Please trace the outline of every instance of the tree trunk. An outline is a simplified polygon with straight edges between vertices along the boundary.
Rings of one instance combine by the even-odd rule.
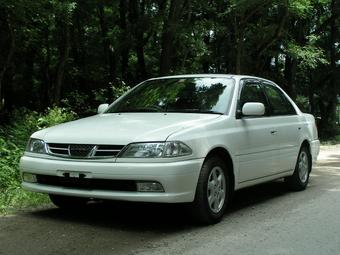
[[[262,59],[266,51],[275,44],[279,40],[283,33],[285,24],[287,19],[288,19],[288,7],[289,5],[288,0],[285,0],[283,8],[281,17],[278,24],[275,32],[273,35],[269,40],[262,43],[255,52],[256,65],[255,68],[255,74],[260,74],[264,70],[262,70],[266,62]]]
[[[130,20],[133,26],[133,28],[135,36],[135,40],[134,40],[137,57],[137,73],[138,71],[137,78],[138,80],[142,80],[146,79],[147,75],[145,60],[144,51],[145,40],[144,37],[144,32],[147,28],[142,26],[143,24],[144,15],[145,9],[145,1],[131,0],[130,3]]]
[[[183,1],[179,0],[171,0],[169,13],[167,18],[164,22],[163,29],[161,46],[160,65],[160,75],[166,75],[170,73],[172,65],[172,59],[174,55],[174,42],[176,35],[176,29],[178,25],[185,3],[183,5]]]
[[[321,121],[320,126],[321,132],[321,136],[326,138],[330,138],[336,136],[336,111],[337,97],[336,74],[337,76],[336,67],[336,51],[335,47],[337,30],[336,25],[336,7],[335,0],[331,1],[330,9],[332,14],[331,19],[329,23],[330,28],[329,39],[329,43],[330,63],[329,70],[330,68],[329,81],[327,88],[326,86],[325,94],[328,99],[320,100],[319,107],[320,105]]]
[[[238,24],[235,24],[236,49],[235,64],[235,74],[241,74],[241,66],[243,46],[243,28],[238,29]]]
[[[296,97],[296,82],[295,84],[296,77],[297,65],[297,61],[288,56],[286,56],[284,74],[286,82],[286,90],[289,96],[294,100]]]
[[[124,82],[128,79],[128,63],[130,47],[130,44],[128,36],[127,25],[127,6],[129,2],[129,0],[120,0],[119,7],[119,25],[121,32],[120,40],[125,43],[122,43],[120,48],[121,66],[121,75]]]
[[[105,18],[104,9],[104,5],[102,1],[100,1],[98,7],[98,13],[100,24],[101,33],[103,45],[103,48],[105,63],[108,70],[109,78],[110,76],[110,81],[114,81],[116,77],[116,67],[114,50],[108,38],[107,39],[108,32],[107,23]]]
[[[327,132],[329,137],[332,137],[336,135],[336,112],[337,96],[336,75],[337,75],[336,68],[336,50],[335,46],[336,42],[336,30],[337,32],[335,16],[336,16],[336,6],[335,4],[336,0],[332,0],[331,4],[331,8],[333,19],[331,20],[330,27],[330,38],[329,42],[330,52],[330,66],[331,74],[329,87],[328,92],[329,90],[329,97],[327,113],[328,113],[327,123],[330,128]]]
[[[310,108],[309,106],[309,111],[313,116],[315,113],[315,108],[314,91],[314,86],[313,82],[315,81],[312,80],[312,76],[310,73],[308,79],[309,85],[308,90],[309,104]]]
[[[84,44],[85,38],[84,33],[85,33],[84,29],[82,25],[83,19],[81,13],[82,9],[84,8],[81,1],[77,1],[77,7],[74,14],[74,19],[71,34],[71,39],[72,43],[71,48],[71,54],[74,60],[74,62],[77,67],[81,72],[77,75],[77,81],[75,85],[75,89],[78,90],[80,89],[84,91],[85,90],[89,90],[88,86],[89,84],[85,78],[83,74],[83,72],[85,69],[85,58],[86,60],[84,48],[85,49],[86,48]]]
[[[42,91],[40,100],[41,104],[41,109],[43,109],[49,105],[50,101],[49,102],[50,97],[49,92],[52,88],[51,79],[51,71],[50,67],[51,59],[50,38],[49,40],[50,32],[48,28],[48,27],[43,30],[44,46],[46,49],[46,58],[41,60],[41,64],[43,72],[43,78]]]
[[[60,54],[59,62],[57,68],[55,84],[53,89],[52,102],[55,105],[59,105],[61,97],[62,88],[65,71],[65,69],[69,55],[70,49],[70,26],[67,21],[66,23],[65,21],[63,32],[63,39],[62,43],[60,48],[59,46]]]
[[[14,31],[11,23],[9,17],[6,18],[9,34],[9,36],[10,44],[8,52],[7,57],[3,66],[3,67],[0,72],[0,111],[1,111],[4,105],[4,103],[5,99],[3,94],[4,88],[3,82],[5,74],[7,70],[10,66],[11,62],[12,62],[16,46],[15,41]]]
[[[209,71],[210,63],[209,58],[207,53],[202,60],[202,67],[203,73],[208,73]],[[211,38],[209,33],[208,33],[204,36],[203,40],[207,48],[208,48],[212,47],[209,45],[211,44],[210,42]]]

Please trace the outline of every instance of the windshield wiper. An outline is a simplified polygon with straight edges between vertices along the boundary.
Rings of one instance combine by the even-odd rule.
[[[128,109],[118,110],[114,112],[111,113],[116,113],[133,112],[162,112],[161,109],[157,109],[156,107],[142,107],[140,108],[136,108]]]
[[[175,110],[167,110],[167,112],[171,112],[186,113],[195,113],[210,114],[214,114],[223,115],[223,113],[211,110],[207,110],[193,109],[179,109],[177,110],[173,109]]]
[[[215,111],[210,110],[208,111],[200,111],[199,113],[215,114],[222,115],[223,115],[223,113]]]
[[[153,107],[145,107],[141,108],[129,109],[123,110],[119,110],[111,113],[119,113],[140,112],[159,112],[182,113],[190,113],[209,114],[214,114],[223,115],[223,113],[211,110],[192,109],[167,109],[165,110],[161,109],[157,109]]]

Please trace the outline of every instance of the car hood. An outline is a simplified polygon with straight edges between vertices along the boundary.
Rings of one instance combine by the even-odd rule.
[[[215,119],[222,115],[210,114],[172,113],[115,113],[113,114],[101,114],[86,118],[62,124],[39,131],[32,135],[32,137],[42,139],[49,143],[92,144],[117,144],[124,145],[133,142],[156,141],[164,141],[172,134],[178,131],[195,126],[204,125],[207,121]]]

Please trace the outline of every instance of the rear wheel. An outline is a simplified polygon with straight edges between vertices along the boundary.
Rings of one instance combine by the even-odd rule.
[[[295,168],[295,170],[292,176],[285,178],[285,181],[287,185],[291,190],[298,191],[303,190],[307,187],[311,170],[311,156],[307,146],[303,146],[300,150],[297,160]]]
[[[191,206],[192,213],[194,218],[200,222],[206,224],[212,224],[220,221],[224,213],[230,198],[230,180],[227,169],[227,164],[222,160],[219,157],[213,156],[207,159],[204,163],[201,170],[196,190],[195,199]]]
[[[82,208],[87,205],[88,199],[86,198],[75,197],[69,196],[65,196],[59,195],[49,194],[50,199],[54,205],[55,205],[60,208],[65,209],[75,209]]]

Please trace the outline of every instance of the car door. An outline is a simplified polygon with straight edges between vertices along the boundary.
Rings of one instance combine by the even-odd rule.
[[[294,169],[299,149],[300,137],[301,128],[302,128],[300,123],[299,118],[293,106],[285,95],[276,85],[266,81],[262,81],[262,85],[270,106],[271,111],[270,114],[275,124],[276,137],[278,141],[278,158],[277,162],[276,167],[277,172],[282,172]]]
[[[277,136],[275,132],[276,126],[269,114],[270,111],[268,103],[259,81],[253,79],[241,80],[241,90],[240,90],[235,124],[239,134],[237,142],[238,151],[237,152],[239,168],[239,183],[245,182],[273,175],[275,172],[275,168],[277,160],[277,155],[278,143]],[[243,105],[248,102],[262,102],[265,106],[265,114],[262,116],[241,116],[241,112]]]

